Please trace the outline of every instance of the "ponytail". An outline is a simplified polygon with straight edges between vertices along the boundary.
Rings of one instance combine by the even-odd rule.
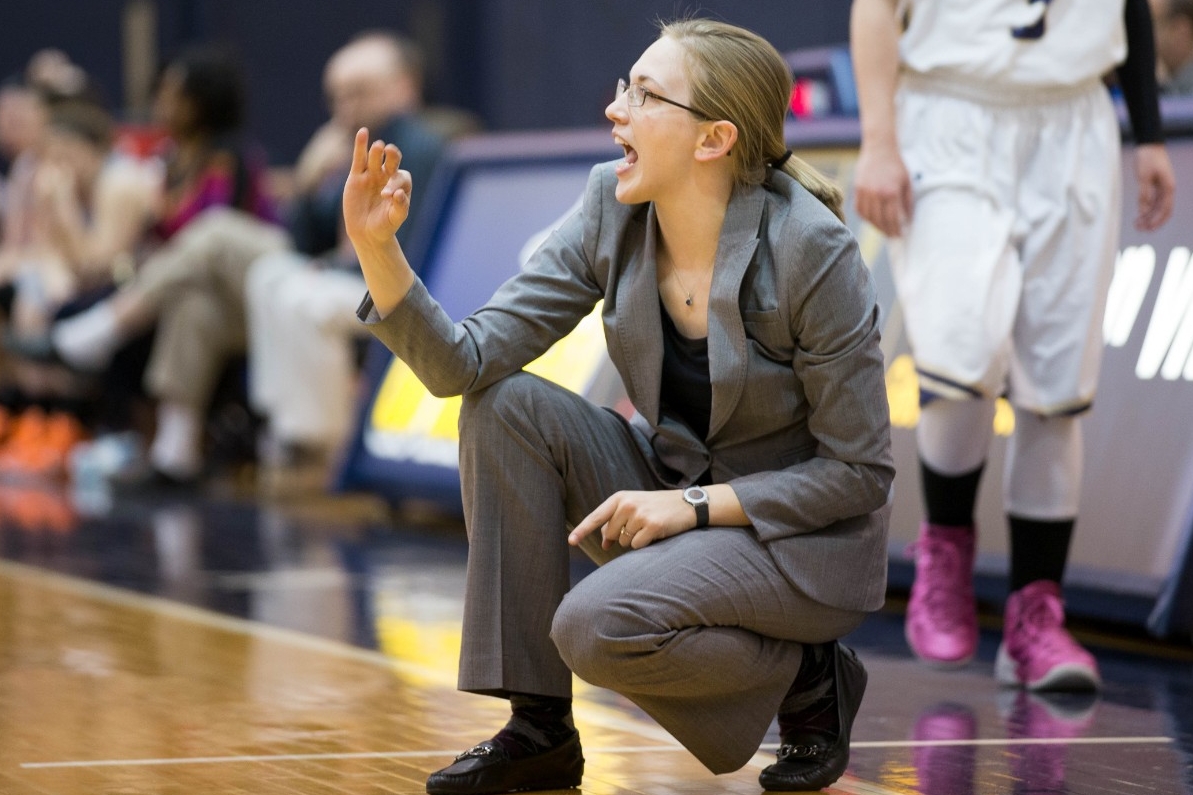
[[[785,154],[774,162],[773,167],[793,177],[797,182],[825,205],[840,221],[845,222],[844,209],[844,196],[840,187],[816,168],[787,150]]]

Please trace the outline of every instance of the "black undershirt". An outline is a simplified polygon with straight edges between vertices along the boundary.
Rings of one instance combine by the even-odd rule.
[[[1125,28],[1127,39],[1127,58],[1116,70],[1119,83],[1127,109],[1134,140],[1139,144],[1163,143],[1164,137],[1158,102],[1158,90],[1155,74],[1155,45],[1152,20],[1148,0],[1126,0],[1124,11]]]
[[[662,371],[660,402],[663,413],[681,419],[692,429],[701,440],[707,438],[711,411],[711,383],[710,379],[707,338],[693,339],[685,337],[680,333],[664,306],[660,303],[660,310],[662,317],[664,353]]]

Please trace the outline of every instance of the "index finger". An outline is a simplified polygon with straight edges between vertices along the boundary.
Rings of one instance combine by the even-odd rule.
[[[367,162],[368,132],[367,128],[362,127],[357,132],[354,140],[351,170],[355,173],[361,173],[367,170]]]
[[[573,546],[578,545],[582,539],[608,522],[612,515],[613,509],[610,498],[606,500],[574,527],[568,537],[568,543]]]

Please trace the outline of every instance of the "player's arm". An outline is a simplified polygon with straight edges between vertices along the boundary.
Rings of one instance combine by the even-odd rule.
[[[911,213],[911,194],[910,181],[899,151],[896,127],[895,95],[899,65],[899,39],[901,31],[897,0],[853,0],[850,28],[851,48],[858,93],[861,134],[861,146],[855,179],[855,200],[859,214],[889,236],[898,236]]]
[[[1135,141],[1135,169],[1138,189],[1136,227],[1145,231],[1154,230],[1167,221],[1172,212],[1175,189],[1175,175],[1165,147],[1155,72],[1156,59],[1153,26],[1148,0],[1125,0],[1124,21],[1128,46],[1127,58],[1117,70]]]

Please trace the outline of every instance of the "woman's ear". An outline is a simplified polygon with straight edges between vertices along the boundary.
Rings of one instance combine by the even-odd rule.
[[[697,143],[696,158],[701,161],[709,161],[729,156],[738,136],[737,126],[726,120],[717,120],[703,123],[705,128]]]

